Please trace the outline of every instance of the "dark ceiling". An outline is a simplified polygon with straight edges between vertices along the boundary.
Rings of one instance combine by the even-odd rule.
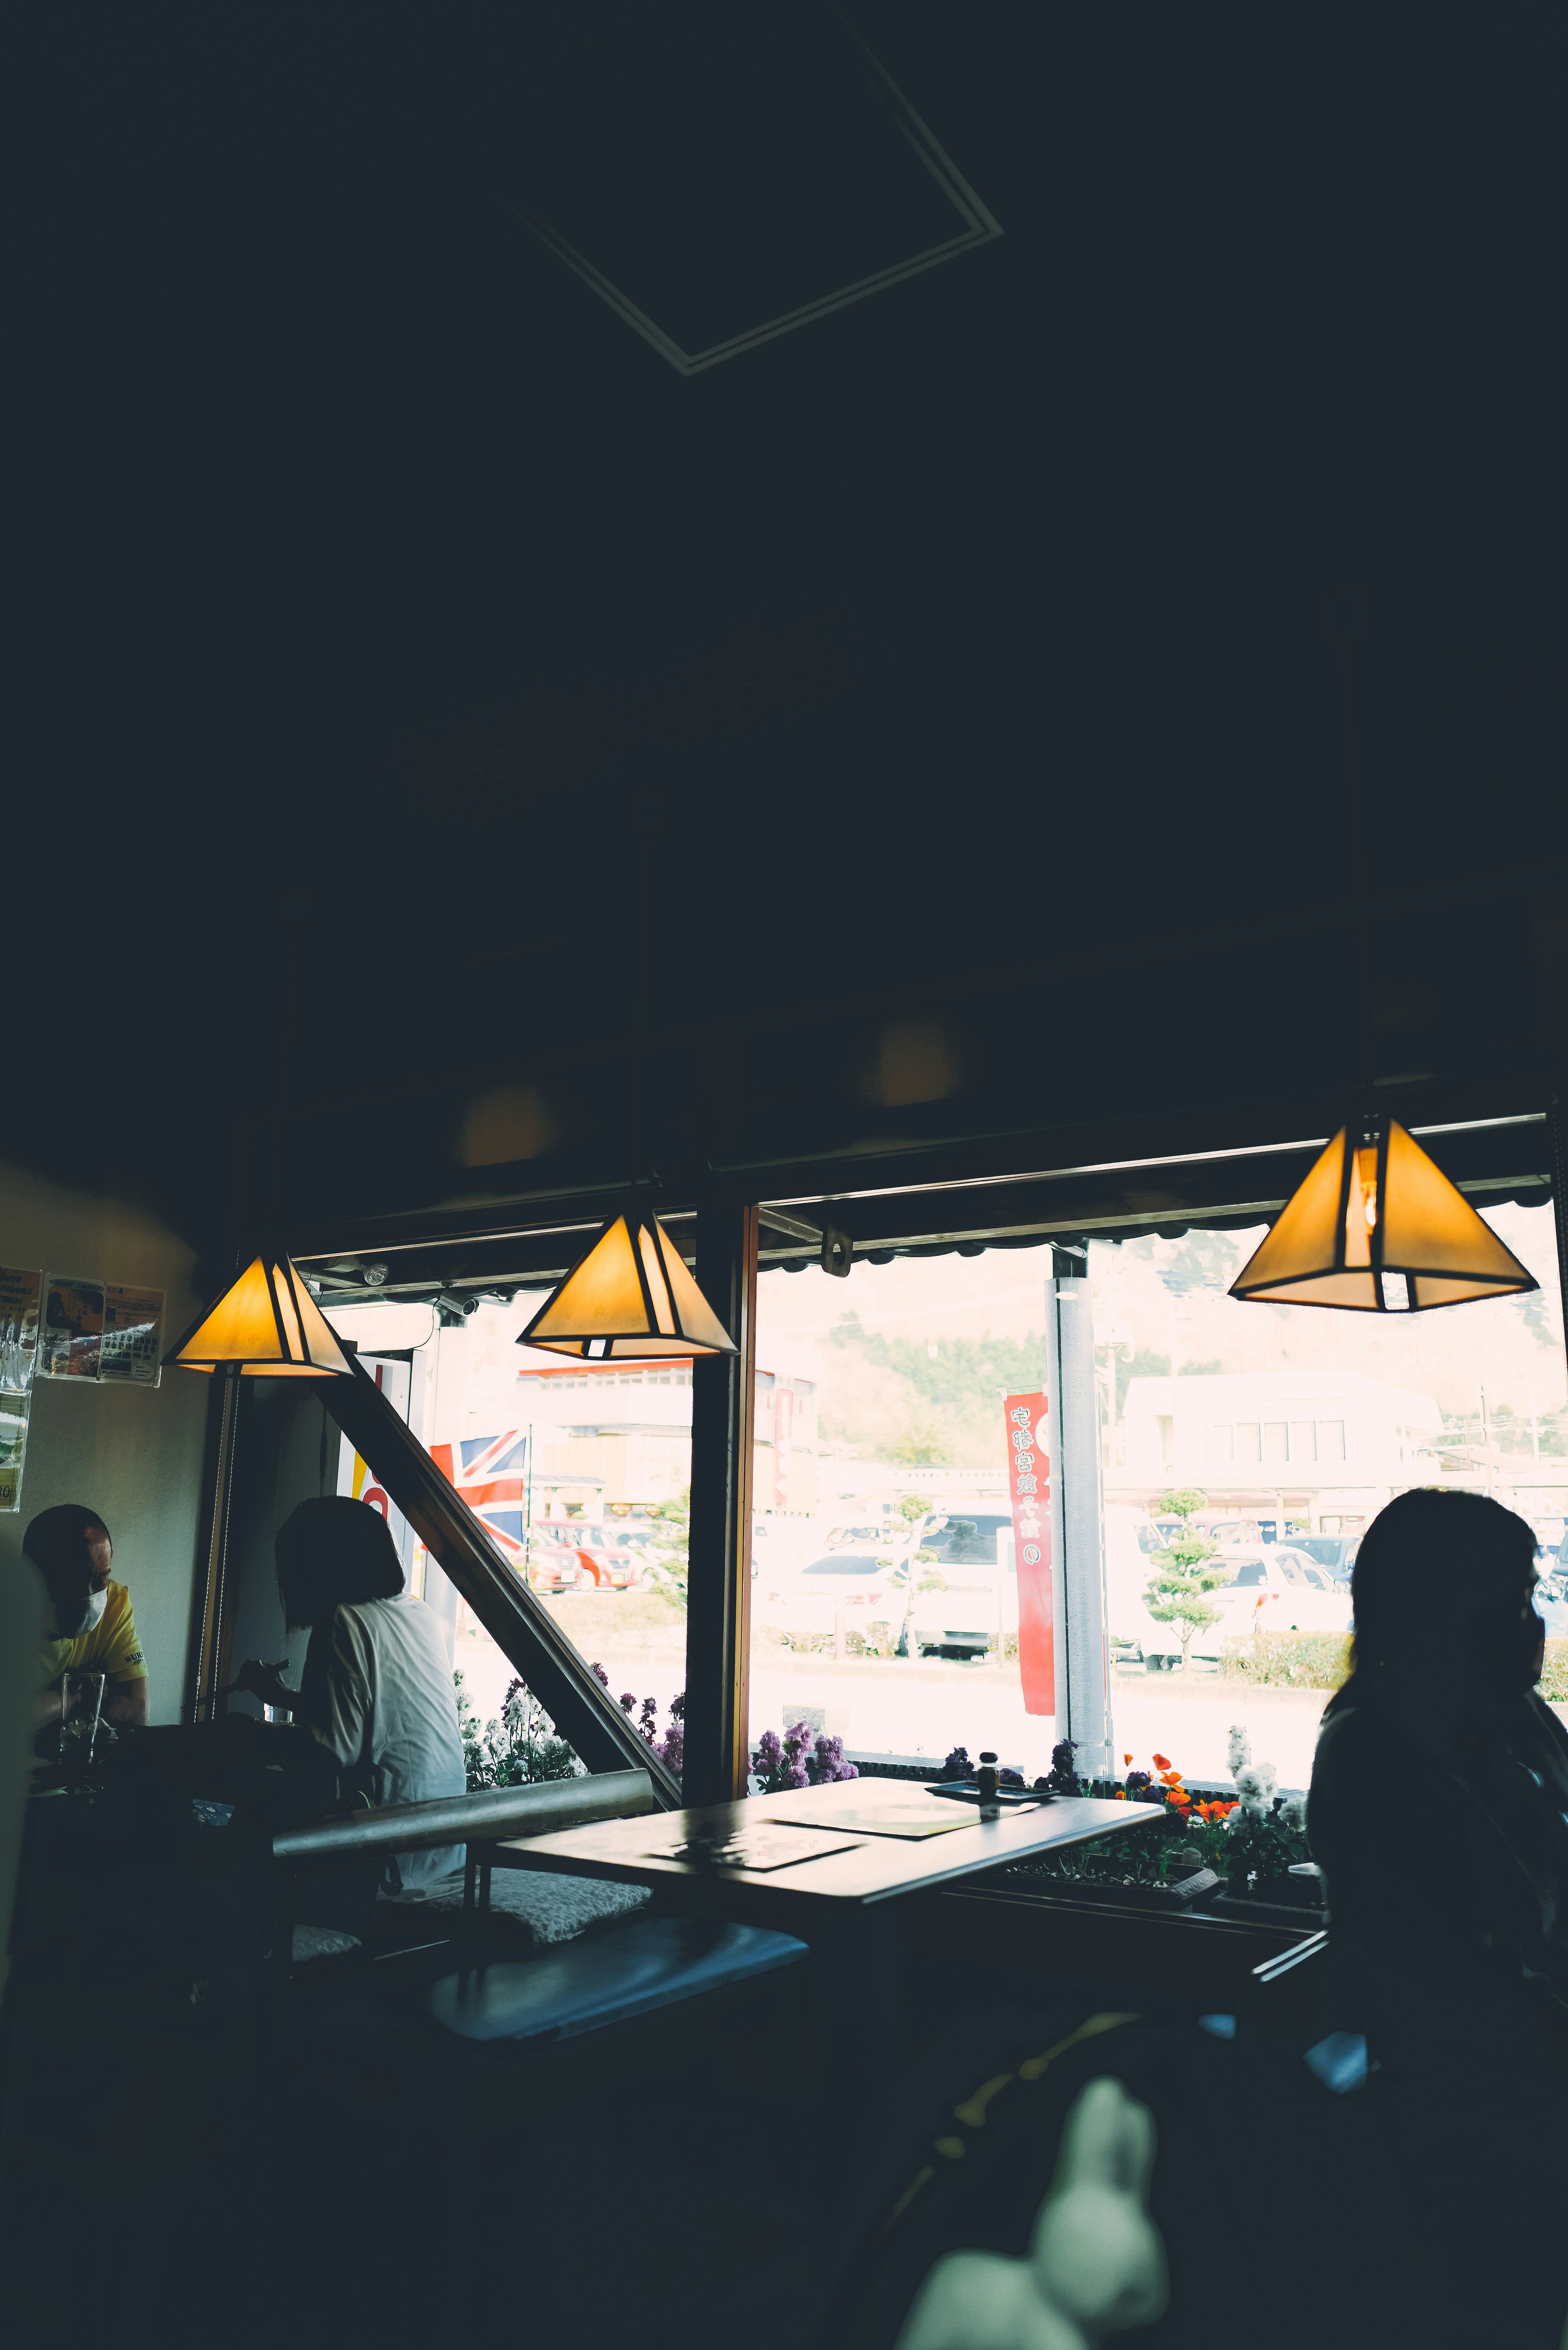
[[[1512,1099],[1541,1087],[1532,902],[1562,882],[1559,22],[1547,15],[875,5],[853,27],[1002,234],[689,376],[626,318],[629,303],[691,353],[940,245],[962,221],[839,18],[805,9],[340,10],[77,19],[37,60],[29,483],[38,512],[27,648],[38,716],[16,827],[18,931],[14,1157],[145,1192],[205,1240],[276,1209],[294,1228],[514,1188],[601,1180],[636,1147],[688,1191],[699,1170],[937,1135],[1246,1115],[1290,1134],[1293,1103],[1388,1074]],[[524,224],[526,213],[604,276],[621,308]]]

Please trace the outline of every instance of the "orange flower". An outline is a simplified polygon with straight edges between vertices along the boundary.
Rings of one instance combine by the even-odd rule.
[[[1152,1758],[1157,1770],[1168,1771],[1172,1768],[1169,1759],[1162,1754],[1156,1752]]]
[[[1129,1764],[1133,1762],[1134,1757],[1129,1752],[1124,1754],[1124,1763]]]
[[[1168,1767],[1160,1773],[1160,1783],[1169,1788],[1179,1788],[1182,1783],[1182,1774]]]
[[[1125,1788],[1118,1788],[1115,1790],[1114,1800],[1127,1800],[1127,1794]]]
[[[1234,1801],[1216,1800],[1198,1803],[1196,1808],[1199,1815],[1206,1824],[1211,1825],[1228,1816],[1237,1806]]]

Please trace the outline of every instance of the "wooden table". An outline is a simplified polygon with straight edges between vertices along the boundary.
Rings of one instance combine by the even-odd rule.
[[[916,1783],[861,1778],[722,1805],[597,1823],[574,1830],[499,1843],[491,1851],[492,1865],[716,1894],[726,1915],[761,1923],[773,1923],[781,1912],[871,1905],[1142,1825],[1160,1815],[1160,1807],[1113,1800],[1063,1798],[981,1818],[976,1807],[929,1795]],[[872,1812],[921,1814],[944,1825],[958,1815],[963,1825],[919,1841],[842,1828],[846,1848],[764,1872],[706,1865],[660,1853],[661,1846],[756,1830],[765,1824],[836,1831],[847,1815]]]
[[[845,2068],[876,2076],[897,2054],[903,1939],[898,1897],[963,1880],[1006,1865],[1140,1827],[1161,1815],[1159,1807],[1112,1800],[1063,1798],[990,1817],[906,1782],[865,1778],[717,1806],[596,1823],[577,1829],[500,1843],[487,1849],[488,1865],[647,1886],[687,1909],[795,1934],[811,1945],[816,1965],[820,2059],[832,2078]],[[844,1848],[764,1872],[684,1858],[665,1848],[680,1843],[712,1841],[768,1827],[843,1835]],[[896,1812],[947,1822],[957,1813],[962,1825],[919,1841],[856,1830],[852,1815]]]

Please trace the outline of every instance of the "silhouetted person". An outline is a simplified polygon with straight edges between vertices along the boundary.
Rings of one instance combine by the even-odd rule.
[[[312,1627],[298,1692],[282,1684],[278,1667],[247,1659],[237,1677],[238,1685],[294,1718],[379,1807],[464,1794],[466,1777],[452,1675],[439,1622],[431,1608],[404,1592],[403,1570],[385,1520],[375,1508],[348,1497],[326,1497],[303,1503],[279,1530],[275,1542],[277,1580],[286,1624]],[[397,1856],[402,1884],[430,1884],[462,1866],[463,1847]]]
[[[1568,2234],[1562,2230],[1556,2174],[1568,2080],[1568,1733],[1537,1693],[1545,1636],[1533,1605],[1535,1534],[1524,1521],[1482,1496],[1426,1489],[1397,1498],[1371,1523],[1355,1565],[1353,1675],[1326,1709],[1308,1805],[1311,1848],[1326,1873],[1333,1949],[1345,1996],[1358,2003],[1373,2061],[1368,2106],[1393,2154],[1389,2256],[1409,2262],[1413,2339],[1432,2345],[1558,2346],[1568,2301]],[[1401,2189],[1415,2204],[1415,2243],[1394,2229]]]

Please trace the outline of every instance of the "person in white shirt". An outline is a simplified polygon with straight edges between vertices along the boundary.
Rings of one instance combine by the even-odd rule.
[[[280,1667],[248,1659],[235,1682],[269,1706],[291,1712],[297,1725],[333,1754],[346,1779],[379,1807],[463,1794],[467,1785],[452,1669],[439,1620],[422,1602],[405,1594],[401,1565],[386,1522],[374,1507],[348,1497],[326,1497],[303,1503],[279,1530],[275,1545],[278,1585],[287,1626],[311,1627],[298,1692],[283,1685]],[[430,1885],[463,1866],[463,1846],[397,1855],[391,1888]]]

